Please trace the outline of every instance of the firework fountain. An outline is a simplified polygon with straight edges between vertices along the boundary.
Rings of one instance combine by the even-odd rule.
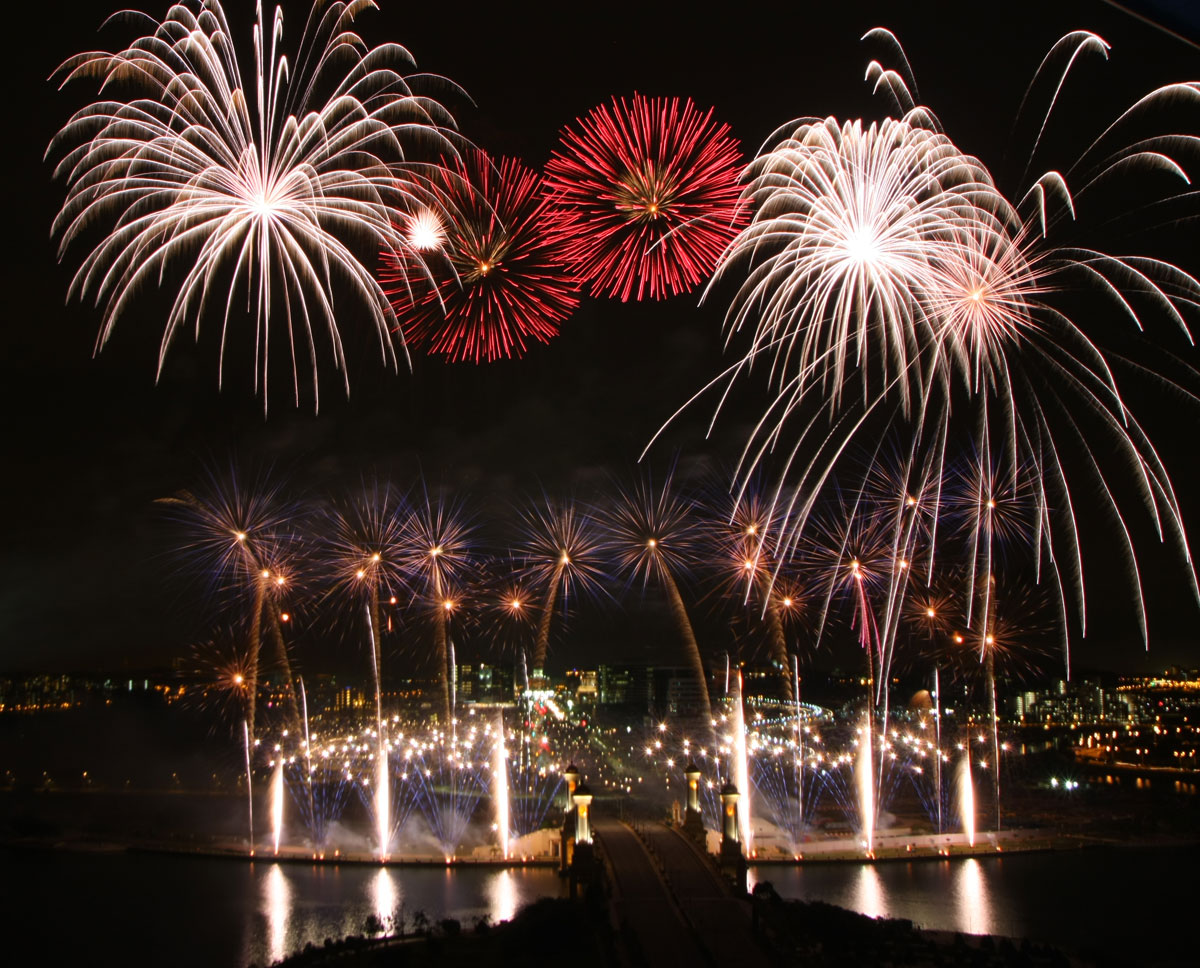
[[[497,713],[493,729],[492,772],[492,798],[494,803],[497,833],[499,838],[502,858],[509,859],[510,818],[507,752],[505,745],[505,733],[502,713]]]
[[[862,840],[868,855],[873,854],[877,811],[876,779],[873,760],[874,750],[874,732],[872,718],[869,714],[864,719],[858,733],[857,753],[854,764],[854,772],[857,790]]]
[[[938,833],[942,833],[944,825],[943,786],[942,772],[943,768],[940,677],[938,669],[935,667],[933,675],[934,690],[933,695],[933,708],[935,728],[935,752],[934,759],[936,808]]]
[[[733,749],[732,754],[732,764],[733,780],[741,794],[737,804],[738,823],[741,833],[741,840],[747,855],[752,857],[754,852],[751,803],[752,797],[752,788],[750,780],[747,727],[746,722],[742,672],[739,670],[734,678],[736,688],[732,704]]]
[[[963,833],[967,838],[969,845],[973,847],[975,843],[976,822],[975,795],[971,764],[969,743],[964,746],[958,769],[958,802]]]
[[[243,731],[247,796],[248,826],[248,842],[250,855],[254,854],[254,829],[253,796],[250,729],[247,721],[243,719]]]
[[[270,814],[272,829],[272,841],[274,854],[278,855],[281,841],[284,818],[284,765],[285,757],[280,746],[277,746],[274,760],[272,778],[270,786]]]
[[[804,732],[804,723],[800,702],[799,656],[792,655],[792,690],[794,717],[793,773],[795,778],[796,794],[796,838],[802,840],[805,824],[804,799],[804,748],[803,744]]]

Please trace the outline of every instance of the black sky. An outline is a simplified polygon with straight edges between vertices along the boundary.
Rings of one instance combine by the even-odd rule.
[[[188,584],[171,578],[171,531],[153,500],[197,483],[205,466],[238,461],[271,463],[317,489],[376,471],[402,478],[417,472],[471,494],[513,498],[536,487],[583,490],[610,469],[627,470],[664,420],[722,366],[719,303],[697,309],[694,295],[641,306],[586,299],[558,339],[520,361],[475,368],[415,358],[412,372],[390,373],[351,335],[351,397],[327,374],[319,417],[274,394],[267,419],[245,373],[236,373],[218,393],[214,346],[180,340],[154,383],[163,301],[150,292],[121,319],[109,347],[93,359],[99,312],[63,299],[82,249],[58,263],[48,228],[64,193],[41,156],[55,131],[93,93],[84,82],[60,93],[46,79],[62,60],[81,49],[117,47],[132,35],[119,24],[98,34],[105,4],[22,4],[8,13],[7,236],[0,384],[7,425],[2,497],[8,516],[0,546],[0,668],[103,666],[164,660],[205,633]],[[1082,64],[1055,131],[1064,148],[1158,83],[1200,77],[1198,51],[1103,3],[726,5],[723,19],[684,12],[686,5],[452,5],[385,1],[359,21],[367,41],[405,44],[423,70],[445,75],[467,90],[475,104],[448,99],[466,136],[494,153],[515,154],[536,169],[545,164],[562,126],[615,95],[679,95],[715,109],[750,153],[780,124],[805,115],[882,116],[887,106],[862,83],[865,65],[881,52],[858,41],[871,26],[888,25],[904,44],[923,95],[958,145],[1002,172],[1012,123],[1026,84],[1051,43],[1070,28],[1093,28],[1113,45],[1110,61]],[[1197,659],[1194,605],[1188,608],[1176,560],[1154,553],[1146,555],[1154,665]],[[1100,588],[1119,590],[1093,597],[1093,637],[1077,647],[1077,662],[1134,663],[1139,657],[1126,595],[1098,567]],[[1161,425],[1158,441],[1196,528],[1195,410],[1139,399]],[[709,409],[703,406],[675,429],[655,457],[716,465],[733,457],[745,424],[734,410],[707,444],[701,439]],[[295,41],[307,8],[298,0],[285,5],[285,37]],[[250,4],[228,5],[246,27],[237,41],[249,40]],[[1200,271],[1195,245],[1180,261]],[[1200,34],[1186,19],[1171,25]],[[349,312],[341,331],[357,331]]]

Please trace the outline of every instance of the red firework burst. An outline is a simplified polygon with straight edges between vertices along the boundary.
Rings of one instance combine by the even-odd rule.
[[[410,216],[406,232],[418,254],[383,252],[380,281],[388,295],[406,341],[451,361],[490,362],[502,357],[520,358],[533,341],[545,343],[559,333],[559,325],[578,306],[577,285],[562,268],[563,261],[544,228],[546,202],[542,194],[540,177],[515,159],[503,158],[496,164],[482,151],[475,150],[423,179],[433,206]],[[408,263],[419,259],[429,268],[428,276]]]
[[[601,105],[577,122],[580,130],[564,129],[560,146],[546,166],[546,187],[553,202],[554,233],[573,272],[596,294],[641,299],[644,294],[655,300],[690,290],[709,276],[721,252],[745,221],[739,203],[740,150],[727,125],[712,122],[712,111],[703,114],[690,99],[647,98],[635,94],[631,105],[614,98],[611,106]]]

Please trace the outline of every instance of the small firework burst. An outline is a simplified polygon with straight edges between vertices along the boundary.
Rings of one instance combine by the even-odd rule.
[[[610,555],[631,582],[640,580],[644,588],[653,579],[665,595],[672,615],[684,641],[685,650],[700,698],[699,706],[693,712],[707,721],[711,719],[711,709],[703,660],[695,633],[679,588],[678,579],[694,569],[700,560],[704,550],[696,501],[680,493],[673,482],[673,474],[669,474],[658,487],[649,476],[638,477],[630,486],[620,489],[615,502],[604,515],[609,535],[608,544]]]
[[[195,687],[187,694],[201,705],[212,709],[240,730],[242,721],[247,715],[258,684],[256,662],[250,653],[244,632],[231,628],[225,628],[214,634],[210,640],[193,648]]]
[[[617,563],[618,569],[645,586],[657,575],[690,574],[704,558],[703,534],[697,501],[681,492],[674,482],[673,475],[669,474],[658,487],[649,476],[635,478],[629,485],[620,488],[615,501],[607,510],[605,516],[610,557]]]
[[[743,225],[737,184],[741,163],[739,146],[726,125],[712,121],[712,110],[703,113],[689,100],[635,96],[630,104],[621,98],[600,106],[578,121],[578,129],[566,128],[546,170],[546,185],[553,203],[554,232],[573,271],[596,294],[628,299],[659,299],[691,290],[708,277],[721,253]]]
[[[546,343],[559,333],[559,326],[577,307],[576,285],[567,275],[546,232],[540,177],[513,158],[493,162],[483,151],[470,151],[446,168],[434,169],[426,178],[429,195],[436,199],[442,214],[424,206],[408,218],[404,229],[413,247],[425,254],[441,251],[445,257],[428,278],[414,282],[414,271],[406,262],[418,257],[401,250],[385,250],[380,275],[406,341],[451,361],[490,362],[500,358],[521,358],[534,342]]]
[[[603,547],[593,517],[570,501],[555,501],[546,495],[541,502],[534,502],[521,509],[519,553],[524,562],[524,572],[533,586],[544,589],[541,614],[532,660],[533,669],[543,669],[549,640],[551,621],[559,596],[565,608],[572,592],[579,590],[596,597],[603,591],[604,570],[602,564]]]
[[[380,599],[408,589],[408,522],[411,512],[403,496],[389,482],[377,480],[364,483],[360,493],[351,500],[332,505],[327,512],[326,538],[322,548],[323,561],[337,589],[355,596],[363,595],[377,604]]]
[[[180,550],[209,576],[215,588],[240,594],[258,584],[264,573],[279,565],[281,575],[296,572],[297,528],[301,515],[298,505],[286,498],[282,482],[266,472],[243,474],[233,467],[225,474],[210,470],[202,487],[194,491],[185,491],[157,500],[182,527],[184,541]]]

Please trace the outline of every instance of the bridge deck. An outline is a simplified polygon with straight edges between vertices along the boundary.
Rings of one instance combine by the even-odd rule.
[[[642,840],[625,823],[606,819],[597,821],[594,830],[611,871],[614,883],[614,908],[618,921],[627,924],[640,949],[641,958],[630,952],[631,960],[653,966],[668,964],[704,966],[729,965],[765,966],[771,963],[761,952],[753,936],[749,902],[733,896],[705,858],[680,833],[657,822],[641,826]]]

